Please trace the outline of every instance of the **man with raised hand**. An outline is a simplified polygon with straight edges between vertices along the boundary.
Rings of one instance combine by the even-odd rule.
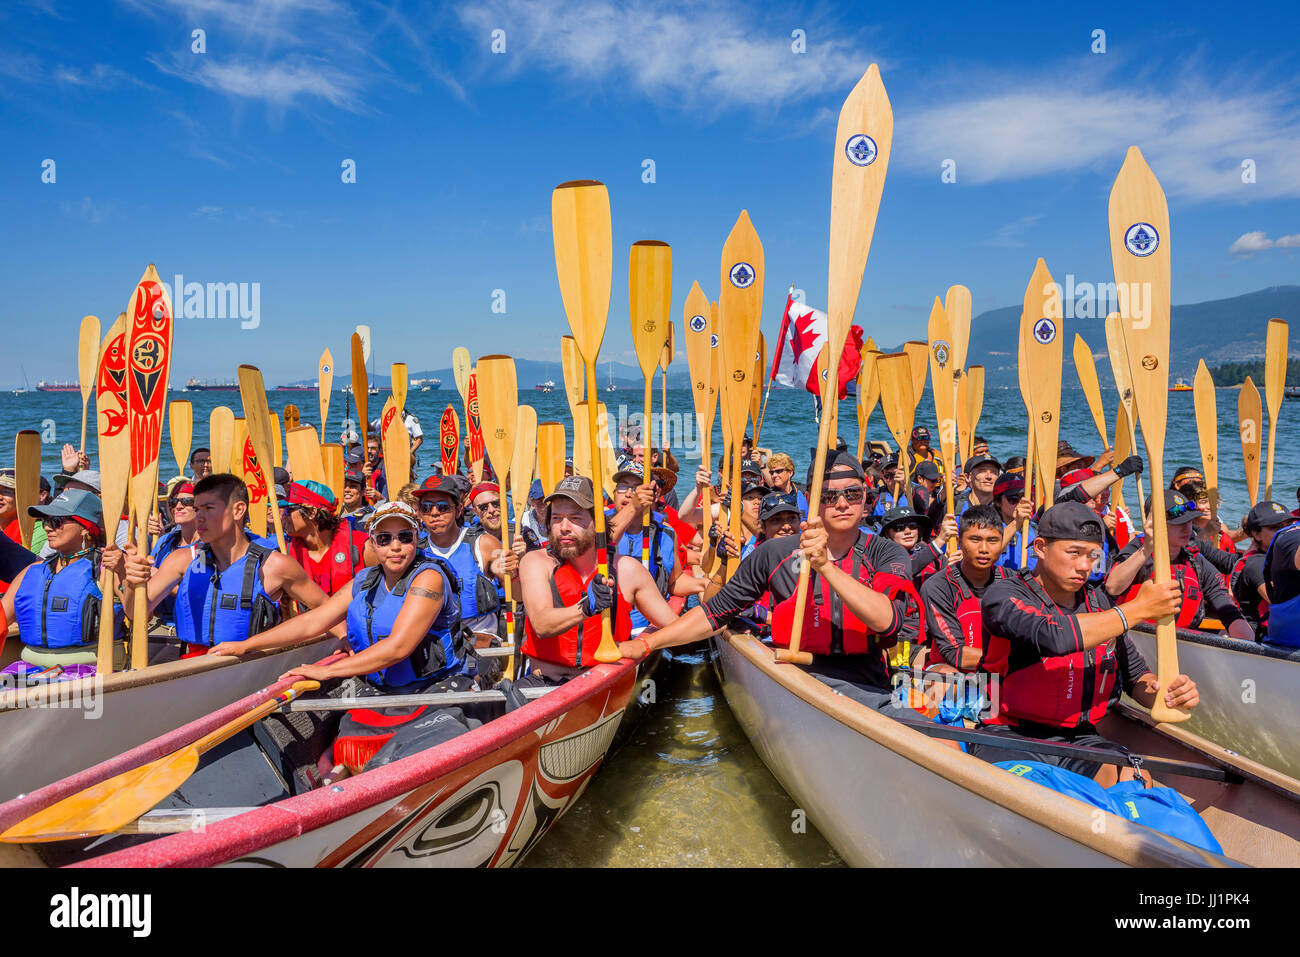
[[[1077,501],[1056,504],[1043,513],[1032,545],[1037,559],[1033,572],[1015,573],[988,586],[982,601],[983,653],[979,669],[997,677],[1000,683],[998,713],[989,730],[1006,729],[1031,738],[1122,751],[1126,749],[1100,736],[1096,726],[1125,693],[1148,709],[1160,694],[1171,708],[1192,709],[1199,701],[1196,684],[1181,674],[1163,689],[1127,634],[1130,622],[1177,613],[1182,598],[1178,582],[1144,582],[1133,599],[1120,609],[1101,584],[1088,581],[1105,530],[1096,512]],[[1004,747],[971,744],[968,752],[989,762],[1034,761],[1050,764],[1093,778],[1104,787],[1134,776],[1131,767],[1118,774],[1116,766],[1078,757],[1068,758],[1034,751],[1032,743],[1010,742]]]
[[[743,560],[731,580],[701,606],[684,614],[677,622],[641,641],[624,642],[619,650],[636,659],[654,649],[676,646],[704,638],[771,593],[773,644],[788,648],[792,628],[800,559],[811,563],[810,598],[806,601],[800,649],[814,655],[808,671],[827,685],[870,706],[882,710],[895,706],[884,652],[902,640],[916,641],[923,615],[919,597],[911,581],[911,558],[900,546],[861,528],[867,497],[862,466],[851,453],[835,452],[827,454],[818,513],[802,524],[802,534],[764,542]]]
[[[613,636],[620,645],[633,644],[642,656],[650,651],[643,637],[632,638],[631,610],[637,611],[653,626],[664,627],[677,620],[649,573],[635,557],[610,554],[610,577],[598,575],[595,541],[594,499],[591,480],[582,475],[562,479],[545,501],[548,508],[548,548],[528,552],[520,562],[519,575],[526,615],[523,651],[528,658],[530,673],[515,684],[526,686],[563,682],[596,663],[595,656],[602,636],[602,611],[611,609]]]

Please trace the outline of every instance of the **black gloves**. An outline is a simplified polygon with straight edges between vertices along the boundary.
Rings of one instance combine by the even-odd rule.
[[[1138,456],[1132,455],[1114,467],[1114,471],[1119,478],[1123,479],[1132,474],[1141,474],[1143,470],[1142,459]]]
[[[612,608],[614,604],[616,584],[612,570],[609,578],[597,574],[588,586],[580,606],[584,617],[591,617],[601,613],[605,609]]]

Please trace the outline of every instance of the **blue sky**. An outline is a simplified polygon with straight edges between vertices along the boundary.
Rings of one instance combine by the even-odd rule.
[[[149,261],[169,280],[260,283],[260,326],[244,330],[235,319],[179,319],[172,378],[232,376],[238,362],[256,361],[270,383],[311,376],[323,346],[342,360],[354,324],[372,325],[379,364],[405,360],[413,370],[448,366],[453,346],[556,360],[564,323],[550,240],[550,190],[565,179],[600,178],[612,193],[615,277],[605,355],[632,362],[625,265],[632,241],[659,238],[674,246],[675,321],[693,278],[716,298],[720,247],[741,208],[747,208],[766,248],[765,332],[774,337],[789,281],[824,307],[831,151],[838,105],[869,63],[878,62],[896,114],[892,161],[856,321],[883,343],[923,335],[931,298],[958,281],[972,288],[975,312],[1017,302],[1040,254],[1058,279],[1110,280],[1105,198],[1129,144],[1139,144],[1170,198],[1175,303],[1201,301],[1296,281],[1300,242],[1300,104],[1292,8],[1236,14],[1221,6],[1093,5],[1086,13],[963,4],[913,8],[858,5],[504,0],[442,6],[333,0],[14,0],[0,8],[1,289],[0,381],[75,376],[77,323],[86,312],[113,319]],[[957,183],[939,181],[944,159],[956,161]],[[1241,183],[1242,160],[1255,160],[1256,183]],[[341,163],[356,161],[356,183],[341,183]],[[1106,53],[1090,53],[1095,29],[1105,30]],[[654,160],[656,182],[642,183],[642,160]],[[56,182],[42,183],[43,160],[55,160]],[[805,31],[806,53],[792,52],[792,31]],[[205,30],[206,52],[192,53],[194,29]],[[505,290],[506,313],[492,313],[494,290]],[[490,52],[496,29],[505,31],[505,53]]]

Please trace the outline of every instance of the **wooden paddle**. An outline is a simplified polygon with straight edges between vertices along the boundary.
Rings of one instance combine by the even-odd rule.
[[[1022,307],[1018,338],[1018,373],[1019,387],[1027,418],[1026,448],[1023,495],[1034,501],[1037,488],[1034,451],[1035,447],[1033,404],[1030,393],[1029,370],[1027,354],[1027,341],[1032,335],[1032,318],[1025,313]],[[1021,521],[1019,536],[1019,566],[1022,571],[1027,570],[1027,547],[1029,519]],[[959,393],[959,401],[964,405],[965,392],[963,388]],[[958,415],[964,420],[967,414],[964,407]]]
[[[474,485],[483,481],[483,471],[485,451],[485,445],[480,416],[476,368],[472,369],[467,382],[466,421],[466,445],[470,467],[469,471]]]
[[[301,423],[301,419],[299,407],[291,403],[285,405],[283,412],[285,430],[298,427]]]
[[[256,706],[185,747],[84,789],[41,810],[12,826],[0,836],[0,841],[7,843],[33,843],[89,837],[118,830],[148,811],[182,785],[196,770],[201,755],[304,694],[320,687],[317,681],[299,681],[275,697]]]
[[[353,399],[356,404],[359,426],[358,432],[362,449],[367,449],[368,431],[368,379],[366,369],[365,350],[362,337],[354,331],[350,342],[352,367],[351,368]]]
[[[504,354],[480,357],[475,367],[478,392],[478,407],[486,454],[496,476],[501,498],[501,541],[507,552],[511,550],[512,536],[505,494],[507,489],[506,481],[512,470],[519,416],[517,377],[514,359]],[[513,634],[514,610],[510,576],[504,576],[507,634]],[[531,461],[526,465],[520,463],[520,471],[531,471]]]
[[[1128,441],[1130,450],[1136,449],[1136,423],[1128,349],[1124,333],[1124,326],[1118,313],[1110,313],[1105,320],[1105,326],[1108,354],[1114,379],[1121,403],[1125,409],[1125,420],[1128,425]],[[1141,475],[1134,475],[1137,495],[1139,512],[1145,515],[1145,499]],[[1123,461],[1117,454],[1116,461]]]
[[[518,405],[515,433],[515,447],[511,458],[510,489],[516,521],[516,532],[521,534],[523,518],[528,510],[529,493],[537,463],[538,423],[536,409],[527,405]],[[503,522],[505,513],[504,496],[502,506]]]
[[[1218,508],[1217,459],[1217,405],[1215,389],[1212,377],[1203,359],[1200,359],[1193,381],[1195,413],[1203,473],[1209,498],[1211,516],[1217,517]]]
[[[1110,194],[1109,213],[1111,248],[1117,289],[1142,290],[1149,307],[1146,316],[1134,307],[1139,297],[1131,294],[1121,317],[1128,355],[1134,405],[1144,438],[1150,467],[1154,548],[1153,581],[1171,581],[1169,546],[1167,540],[1163,464],[1169,373],[1170,321],[1170,235],[1168,211],[1164,193],[1137,146],[1130,147]],[[1157,620],[1157,676],[1161,688],[1166,690],[1179,674],[1174,617],[1170,615]],[[1168,708],[1161,693],[1150,712],[1156,721],[1185,721],[1190,712]]]
[[[472,366],[472,361],[468,350],[464,347],[456,347],[452,354],[452,369],[456,386],[461,397],[463,406],[468,400],[468,384],[469,376]]]
[[[233,454],[234,432],[234,416],[232,410],[224,406],[217,406],[211,412],[209,418],[209,431],[210,459],[213,473],[229,472]]]
[[[587,419],[586,400],[577,403],[574,421],[575,426],[573,448],[573,475],[590,477],[594,472],[591,456],[591,442],[586,426]]]
[[[751,379],[751,393],[749,411],[750,421],[753,425],[753,449],[758,449],[761,433],[761,422],[763,389],[767,364],[767,350],[765,338],[760,330],[758,334],[758,348],[756,352],[754,369]]]
[[[295,481],[311,480],[323,481],[324,477],[319,438],[314,428],[310,426],[298,426],[287,431],[285,435],[285,443],[289,465],[289,471]]]
[[[320,446],[323,480],[335,495],[336,502],[342,503],[345,484],[346,465],[344,451],[342,445],[338,443],[328,443]]]
[[[862,461],[868,424],[871,416],[880,398],[880,386],[876,362],[882,353],[873,347],[865,350],[862,354],[862,366],[860,371],[858,391],[858,404],[860,419],[860,431],[858,445],[858,460]],[[867,345],[874,346],[873,340],[868,339]]]
[[[743,543],[741,516],[741,444],[748,416],[761,314],[764,277],[764,254],[762,245],[746,210],[742,210],[723,246],[720,265],[719,334],[723,375],[721,381],[724,389],[723,408],[732,436],[730,535],[736,544]],[[731,578],[737,563],[728,563],[727,576]]]
[[[585,400],[585,373],[582,356],[575,340],[572,336],[561,336],[561,352],[562,374],[566,396],[575,425],[578,429],[577,405]]]
[[[390,373],[391,391],[399,415],[404,423],[405,413],[405,405],[408,389],[408,373],[407,364],[398,362],[391,365]]]
[[[1133,454],[1133,433],[1127,417],[1127,413],[1123,403],[1117,403],[1114,450],[1114,460],[1117,465]],[[1112,486],[1112,497],[1118,507],[1126,508],[1122,490],[1125,481],[1121,480]]]
[[[1077,375],[1084,393],[1091,415],[1102,439],[1104,448],[1110,450],[1110,443],[1108,437],[1103,404],[1101,398],[1099,381],[1093,356],[1090,348],[1080,334],[1076,333],[1073,344],[1072,355]]]
[[[244,418],[255,457],[252,464],[266,496],[262,503],[268,503],[275,494],[273,476],[268,464],[272,459],[272,441],[270,415],[262,374],[257,367],[250,365],[239,365],[237,372],[238,384],[245,414]],[[269,509],[264,508],[262,521],[265,525],[265,511],[270,510],[279,552],[287,554],[287,549],[278,502],[271,502]],[[250,495],[250,519],[253,514]]]
[[[411,482],[411,465],[410,438],[403,421],[395,396],[390,395],[381,412],[380,427],[380,440],[384,458],[384,470],[390,499],[396,499],[401,488]]]
[[[283,456],[282,429],[279,414],[270,411],[272,446],[273,444],[272,453],[273,457],[272,464],[274,468],[283,468]]]
[[[951,328],[952,356],[949,364],[954,370],[965,369],[969,342],[971,319],[971,292],[965,285],[952,285],[946,292],[944,310]]]
[[[955,516],[955,497],[953,481],[954,456],[957,433],[953,395],[945,384],[950,381],[954,354],[952,344],[952,328],[943,306],[936,295],[932,306],[928,323],[930,378],[932,385],[941,457],[945,465],[943,472],[946,513]],[[858,442],[861,448],[861,435]]]
[[[537,430],[537,453],[538,475],[542,483],[544,495],[548,496],[553,492],[556,485],[564,477],[567,442],[564,424],[556,420],[539,424]]]
[[[629,257],[629,311],[635,351],[644,379],[644,416],[642,434],[644,469],[643,482],[650,482],[652,457],[651,453],[652,391],[654,374],[660,360],[670,325],[672,274],[672,253],[668,244],[653,239],[633,243]],[[650,512],[648,508],[642,515],[641,552],[643,565],[649,567],[649,536]]]
[[[193,421],[193,411],[191,402],[184,400],[172,400],[168,406],[169,435],[174,458],[177,464],[178,474],[184,475],[192,443]]]
[[[79,450],[85,452],[88,406],[90,396],[95,387],[100,349],[101,326],[98,317],[88,314],[82,320],[79,333],[78,362],[78,378],[82,401],[81,438]]]
[[[453,475],[457,473],[460,454],[460,429],[459,418],[453,406],[448,403],[441,417],[439,436],[442,474]]]
[[[667,423],[667,378],[668,370],[675,355],[675,340],[674,327],[670,317],[667,323],[667,335],[659,364],[661,375],[661,411],[660,448],[666,450],[668,446]]]
[[[111,326],[102,346],[96,379],[96,413],[98,460],[101,477],[101,494],[106,542],[116,542],[118,527],[126,504],[130,467],[129,433],[127,429],[126,368],[126,315],[123,311]],[[113,671],[113,645],[115,626],[114,615],[101,615],[97,655],[97,675],[109,676]],[[114,573],[106,567],[101,570],[101,595],[112,595]]]
[[[970,406],[971,392],[968,381],[969,377],[966,370],[959,370],[956,374],[955,383],[957,392],[956,417],[958,434],[957,447],[957,455],[962,458],[964,465],[965,450],[971,446],[973,431]]]
[[[899,447],[899,458],[897,475],[894,485],[894,505],[905,503],[902,491],[910,485],[910,463],[909,459],[910,437],[916,405],[911,391],[914,380],[911,373],[911,361],[905,352],[880,355],[875,362],[881,391],[881,405],[887,426]],[[810,497],[810,510],[814,506]]]
[[[1268,428],[1269,436],[1265,477],[1265,500],[1273,501],[1273,471],[1278,418],[1283,401],[1287,366],[1289,329],[1285,321],[1275,318],[1270,320],[1267,327],[1266,352],[1265,388],[1268,412]]]
[[[260,537],[266,535],[268,530],[266,513],[269,501],[274,492],[273,483],[268,483],[262,469],[251,439],[246,418],[237,416],[234,420],[234,460],[231,465],[231,472],[246,484],[249,499],[248,522],[250,530]]]
[[[617,464],[614,452],[614,448],[608,428],[608,412],[604,402],[599,402],[597,408],[598,444],[602,466],[602,479],[606,495],[612,499],[614,486],[612,478],[617,469]]]
[[[229,472],[243,479],[243,448],[248,435],[247,425],[244,417],[237,416],[233,420],[233,427],[231,453]],[[249,514],[251,519],[252,510],[250,502]]]
[[[14,458],[15,464],[15,497],[22,544],[24,548],[30,548],[32,535],[36,519],[27,510],[39,502],[41,470],[41,448],[40,433],[34,430],[21,430],[16,434]]]
[[[157,489],[158,461],[172,347],[173,317],[171,302],[154,266],[150,263],[135,288],[128,308],[127,369],[128,429],[130,433],[131,474],[130,493],[136,524],[136,545],[142,555],[148,552],[148,519]],[[148,611],[146,588],[136,587],[133,600],[131,662],[132,669],[142,669],[148,665],[147,627]]]
[[[691,383],[691,391],[703,466],[712,470],[710,444],[713,418],[717,403],[713,376],[713,326],[709,301],[696,281],[692,285],[683,307],[684,344]],[[701,497],[703,542],[707,550],[712,523],[711,486],[704,488]]]
[[[1257,503],[1260,471],[1260,459],[1262,427],[1262,406],[1259,392],[1251,377],[1247,376],[1245,382],[1240,388],[1238,400],[1238,410],[1239,428],[1249,502],[1252,507]]]
[[[321,356],[318,367],[318,387],[321,425],[321,439],[324,440],[326,433],[326,426],[334,373],[334,364],[331,351],[326,347]]]
[[[1038,258],[1025,292],[1022,309],[1022,328],[1028,327],[1029,333],[1024,342],[1032,416],[1034,421],[1034,441],[1038,472],[1043,478],[1045,495],[1044,506],[1050,508],[1054,501],[1055,467],[1058,443],[1063,350],[1061,302],[1052,277],[1043,259]]]
[[[912,394],[918,403],[924,394],[927,378],[929,354],[929,346],[927,342],[915,340],[905,342],[902,350],[909,358],[912,376]]]
[[[984,396],[985,370],[983,365],[975,365],[966,370],[965,378],[966,402],[968,413],[967,443],[963,456],[963,462],[971,457],[973,453],[974,440],[982,410]]]
[[[591,451],[593,488],[598,497],[603,484],[598,447],[598,424],[596,364],[607,321],[612,277],[612,233],[608,194],[604,184],[591,180],[565,182],[554,189],[552,199],[553,240],[558,280],[568,321],[585,368],[586,396],[586,440]],[[607,578],[609,570],[603,503],[597,499],[594,511],[598,573]],[[597,661],[608,662],[619,660],[620,656],[612,637],[610,612],[602,612],[602,637],[595,656]],[[575,420],[575,445],[578,425]]]

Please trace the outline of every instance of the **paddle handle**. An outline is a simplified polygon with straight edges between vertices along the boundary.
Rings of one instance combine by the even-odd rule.
[[[1271,501],[1273,497],[1273,471],[1274,465],[1277,418],[1275,411],[1270,408],[1269,413],[1269,430],[1265,477],[1265,488],[1264,501]]]
[[[1159,722],[1175,723],[1187,720],[1191,714],[1188,710],[1170,708],[1164,701],[1164,693],[1179,674],[1175,618],[1172,614],[1156,620],[1157,651],[1157,676],[1159,687],[1151,712],[1153,718]],[[1153,558],[1153,581],[1166,582],[1171,581],[1170,557],[1166,526],[1164,485],[1162,471],[1162,448],[1148,446],[1152,478],[1152,504],[1154,549]]]
[[[307,692],[319,689],[320,683],[314,680],[303,680],[297,682],[274,697],[197,740],[191,746],[198,754],[202,754],[294,700]]]
[[[608,547],[603,498],[603,479],[599,440],[598,403],[595,399],[599,394],[595,358],[594,354],[589,360],[584,356],[587,387],[587,422],[592,473],[593,505],[598,573],[607,580],[609,575]],[[611,622],[611,609],[607,608],[601,612],[601,638],[595,657],[598,662],[611,663],[621,660],[621,655],[613,640]]]
[[[110,568],[102,568],[100,586],[101,592],[101,609],[97,649],[96,676],[105,677],[113,673],[113,648],[115,616],[113,612],[114,576]]]
[[[1034,470],[1035,465],[1034,456],[1035,443],[1032,413],[1028,418],[1028,438],[1027,453],[1025,461],[1023,495],[1032,501],[1036,484]],[[1027,542],[1029,523],[1029,518],[1021,521],[1019,552],[1019,568],[1023,571],[1027,569]]]
[[[132,596],[133,605],[130,650],[130,666],[132,670],[144,669],[148,664],[148,639],[147,630],[149,610],[148,603],[147,584],[135,586]],[[136,535],[136,546],[141,555],[148,555],[147,526],[147,516],[136,515],[135,519]]]
[[[79,451],[84,453],[86,444],[87,421],[89,394],[84,389],[82,394],[83,404],[81,422],[81,433]],[[1271,450],[1270,452],[1270,469],[1271,467]]]

